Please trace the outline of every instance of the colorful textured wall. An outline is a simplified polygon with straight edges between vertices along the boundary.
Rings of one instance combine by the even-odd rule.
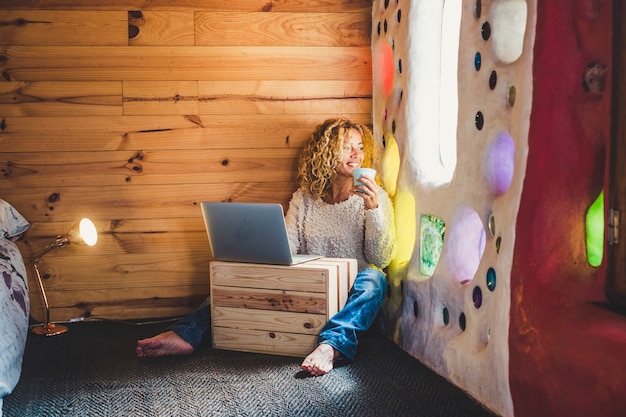
[[[480,402],[502,416],[617,416],[626,414],[626,400],[619,398],[625,379],[626,318],[605,309],[606,256],[592,266],[587,257],[585,221],[588,210],[607,186],[607,163],[611,118],[610,74],[612,47],[612,5],[610,1],[588,0],[578,2],[517,0],[401,1],[374,1],[372,26],[374,131],[382,154],[380,170],[395,203],[400,250],[389,270],[391,296],[383,312],[381,325],[402,348],[474,396]]]

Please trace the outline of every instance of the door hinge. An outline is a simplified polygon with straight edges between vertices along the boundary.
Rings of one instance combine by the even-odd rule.
[[[608,245],[615,245],[619,244],[619,210],[610,209],[609,213],[608,234],[609,234],[608,239]]]

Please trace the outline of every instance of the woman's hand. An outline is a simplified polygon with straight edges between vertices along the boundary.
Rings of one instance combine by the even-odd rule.
[[[374,179],[364,174],[358,181],[365,185],[358,185],[354,187],[355,193],[364,200],[364,206],[365,210],[377,209],[378,205],[377,195],[378,193],[378,186],[374,180]]]

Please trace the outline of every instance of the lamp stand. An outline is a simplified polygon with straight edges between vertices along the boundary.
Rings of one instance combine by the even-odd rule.
[[[32,328],[32,332],[39,335],[52,336],[64,333],[69,329],[65,326],[53,323],[50,322],[50,310],[48,301],[39,269],[38,265],[44,255],[55,248],[60,247],[68,243],[67,238],[58,236],[55,243],[51,244],[42,251],[33,262],[33,266],[35,271],[39,288],[43,299],[46,312],[46,318],[45,322],[38,326]]]
[[[32,329],[33,333],[40,335],[48,336],[52,336],[62,334],[68,331],[68,328],[65,326],[53,323],[44,323],[44,324],[37,326]]]

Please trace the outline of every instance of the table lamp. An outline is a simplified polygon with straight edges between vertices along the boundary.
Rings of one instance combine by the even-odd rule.
[[[61,334],[67,332],[68,327],[50,322],[50,309],[38,265],[44,255],[56,248],[64,247],[70,244],[76,244],[92,246],[96,244],[98,238],[98,234],[94,224],[89,218],[83,218],[80,222],[73,226],[65,235],[57,236],[56,241],[47,246],[33,261],[33,265],[36,275],[39,288],[43,299],[46,312],[45,322],[40,325],[33,328],[33,332],[40,335],[51,336]]]

